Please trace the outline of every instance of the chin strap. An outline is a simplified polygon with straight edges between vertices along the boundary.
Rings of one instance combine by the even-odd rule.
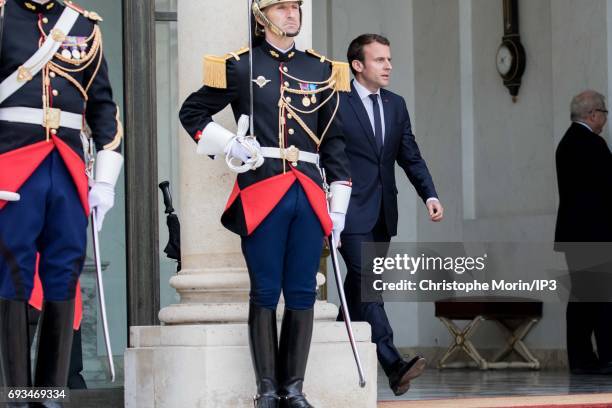
[[[300,30],[293,34],[289,34],[282,30],[268,19],[267,17],[260,8],[256,1],[254,1],[252,7],[253,14],[259,19],[275,34],[282,37],[295,37],[300,34],[301,27],[300,23]]]

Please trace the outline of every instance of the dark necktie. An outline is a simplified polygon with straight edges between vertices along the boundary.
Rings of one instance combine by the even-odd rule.
[[[372,101],[373,105],[374,121],[374,127],[375,131],[374,133],[377,146],[380,154],[382,150],[383,144],[383,135],[382,122],[377,94],[368,95]]]

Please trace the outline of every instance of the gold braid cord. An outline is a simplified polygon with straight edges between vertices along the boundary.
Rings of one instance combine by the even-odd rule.
[[[313,90],[294,89],[281,84],[281,93],[279,101],[279,146],[281,149],[285,148],[286,114],[290,114],[308,135],[316,145],[318,150],[334,119],[337,113],[340,99],[336,85],[335,75],[332,74],[327,80],[318,82],[314,81],[308,81],[297,78],[285,72],[279,66],[279,69],[282,75],[300,83],[308,85],[322,85],[321,87]],[[335,95],[336,97],[336,105],[328,123],[319,137],[309,128],[300,115],[306,115],[315,113],[330,102]],[[298,95],[306,97],[314,97],[318,94],[330,90],[330,95],[317,106],[310,110],[303,110],[290,103],[291,99],[286,94]]]

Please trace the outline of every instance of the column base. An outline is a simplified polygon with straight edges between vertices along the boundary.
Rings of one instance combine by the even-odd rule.
[[[185,303],[175,304],[162,309],[159,313],[159,318],[161,322],[167,325],[184,325],[226,323],[243,323],[247,322],[249,305],[245,302],[239,302],[235,303]],[[315,321],[335,321],[338,314],[338,307],[334,304],[323,301],[317,301],[315,304]],[[280,302],[277,312],[277,318],[281,320],[284,306]]]
[[[255,380],[249,350],[246,324],[208,324],[210,325],[131,327],[131,347],[125,351],[125,408],[174,408],[178,407],[211,408],[227,407],[240,408],[249,408],[253,406],[252,397],[256,394]],[[357,371],[344,323],[316,321],[304,387],[310,402],[315,406],[330,408],[354,407],[359,408],[375,408],[377,393],[377,362],[375,345],[370,341],[371,331],[368,323],[354,323],[353,327],[367,381],[366,388],[359,388]]]

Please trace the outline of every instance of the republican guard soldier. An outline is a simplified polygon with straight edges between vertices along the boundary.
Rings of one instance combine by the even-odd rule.
[[[7,387],[66,387],[72,340],[75,292],[86,254],[86,234],[90,209],[95,211],[98,228],[102,226],[104,216],[114,203],[114,188],[124,160],[119,152],[123,133],[118,108],[113,100],[99,23],[102,19],[97,13],[85,10],[70,1],[63,3],[56,0],[2,0],[3,14],[0,65],[0,363]],[[40,254],[39,272],[44,294],[35,376],[33,383],[30,374],[27,305],[32,291],[37,252]],[[95,180],[88,180],[84,148],[89,142],[89,135],[97,150],[95,158]],[[93,157],[87,164],[93,166]]]
[[[344,152],[345,142],[335,120],[339,99],[338,92],[349,90],[349,64],[331,61],[311,50],[304,52],[296,49],[294,39],[301,29],[302,1],[272,0],[255,0],[253,5],[255,39],[252,51],[245,48],[221,57],[205,56],[205,85],[185,101],[180,112],[181,123],[196,142],[198,153],[214,156],[224,156],[230,167],[239,173],[222,217],[223,226],[240,235],[251,282],[249,317],[248,323],[251,354],[257,383],[256,407],[311,407],[302,391],[313,326],[313,310],[316,294],[316,277],[324,239],[332,230],[340,236],[351,190],[348,160]],[[230,104],[239,124],[237,135],[214,123],[211,117]],[[276,309],[281,291],[284,295],[285,305],[279,344],[276,327]],[[331,213],[327,209],[325,182],[318,166],[324,168],[329,183]],[[248,136],[251,86],[253,90],[252,136]],[[250,77],[250,59],[254,73]]]

